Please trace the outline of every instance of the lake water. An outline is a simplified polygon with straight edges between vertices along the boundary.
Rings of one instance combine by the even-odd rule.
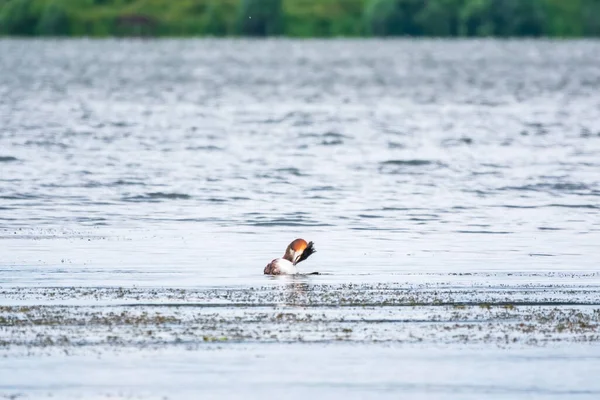
[[[600,391],[600,111],[600,41],[289,40],[0,40],[0,356],[0,396],[83,398],[257,398],[271,395],[361,398],[598,398]],[[322,275],[275,278],[262,275],[263,267],[297,237],[314,241],[318,252],[299,267]]]

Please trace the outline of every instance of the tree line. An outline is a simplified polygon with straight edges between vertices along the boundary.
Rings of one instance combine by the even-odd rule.
[[[94,36],[98,37],[142,35],[163,36],[288,36],[292,37],[381,36],[467,37],[575,37],[600,36],[600,0],[0,0],[0,34],[24,36]]]

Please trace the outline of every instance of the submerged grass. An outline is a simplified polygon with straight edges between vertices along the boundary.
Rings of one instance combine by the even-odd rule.
[[[569,301],[549,300],[549,295],[560,299],[562,288],[550,292],[546,286],[537,292],[531,287],[506,291],[445,290],[440,285],[415,289],[392,285],[316,285],[309,287],[292,286],[283,288],[271,287],[234,290],[132,289],[122,288],[19,288],[7,290],[9,300],[30,302],[40,299],[45,304],[0,306],[0,347],[7,349],[18,347],[38,348],[84,346],[97,348],[190,345],[213,342],[312,342],[343,341],[362,343],[369,342],[425,342],[438,343],[467,342],[540,344],[552,341],[600,341],[600,305],[579,305],[589,303],[590,290],[577,291],[569,287]],[[81,305],[59,304],[67,300]],[[58,303],[53,305],[44,300],[49,298]],[[164,304],[169,300],[176,300],[171,304]]]

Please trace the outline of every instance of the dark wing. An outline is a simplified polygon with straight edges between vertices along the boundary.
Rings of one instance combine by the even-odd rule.
[[[278,269],[275,261],[277,260],[274,260],[266,266],[264,270],[264,274],[273,275],[278,275],[280,274],[279,267]]]
[[[306,248],[296,262],[296,264],[301,262],[305,260],[311,255],[316,252],[313,242],[309,242]]]

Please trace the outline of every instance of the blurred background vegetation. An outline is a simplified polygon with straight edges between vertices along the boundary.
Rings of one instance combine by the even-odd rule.
[[[471,37],[494,36],[502,37],[523,36],[573,37],[600,36],[600,0],[0,0],[0,34],[24,36],[218,36],[262,36],[279,35],[295,37],[368,36],[425,36],[448,37],[464,36]]]

